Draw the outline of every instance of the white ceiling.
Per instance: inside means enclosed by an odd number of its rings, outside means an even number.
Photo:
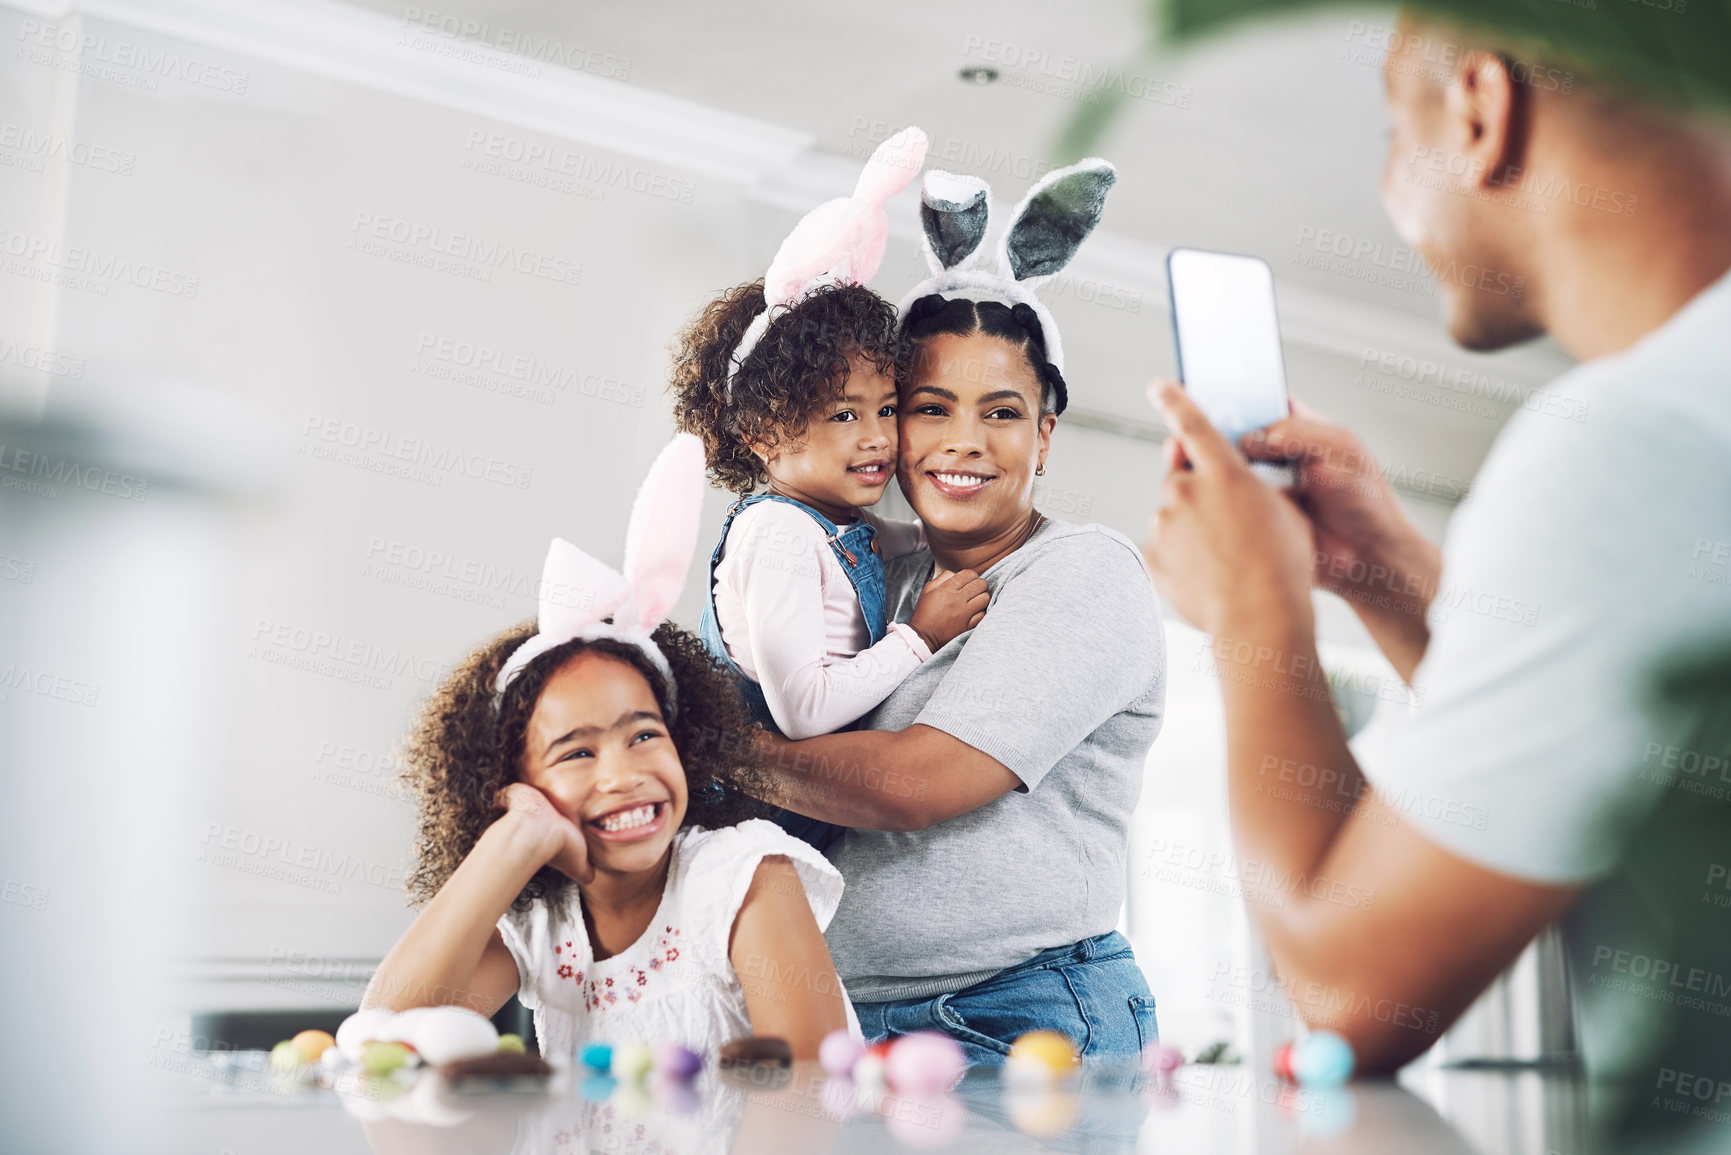
[[[1436,320],[1436,292],[1420,270],[1376,280],[1403,251],[1376,199],[1387,133],[1377,49],[1361,29],[1387,25],[1391,9],[1333,9],[1239,32],[1188,50],[1145,52],[1144,2],[1117,0],[843,4],[830,0],[567,2],[552,0],[347,0],[409,32],[423,18],[451,37],[535,58],[543,72],[558,72],[562,60],[692,110],[714,110],[814,140],[818,155],[799,165],[792,185],[764,194],[795,212],[845,191],[857,164],[886,133],[917,122],[932,140],[928,163],[990,178],[1001,202],[1013,202],[1037,174],[1054,164],[1054,145],[1080,107],[1075,72],[1117,70],[1154,99],[1129,100],[1096,150],[1120,166],[1100,238],[1083,251],[1097,276],[1147,287],[1162,249],[1177,244],[1253,253],[1268,259],[1278,277],[1292,383],[1310,402],[1356,426],[1379,457],[1464,478],[1477,470],[1502,421],[1372,392],[1349,372],[1368,346],[1398,350],[1524,385],[1539,384],[1567,364],[1558,350],[1545,345],[1487,358],[1454,350]],[[1166,344],[1164,315],[1156,308],[1130,316],[1054,302],[1064,324],[1086,328],[1092,378],[1116,384],[1097,390],[1087,406],[1109,423],[1151,418],[1132,382],[1160,367],[1151,350]],[[1309,240],[1331,232],[1370,256],[1329,263]],[[971,63],[997,67],[997,83],[972,85],[957,74]]]
[[[472,39],[546,57],[556,49],[605,56],[591,68],[602,75],[628,61],[628,83],[809,133],[823,151],[862,157],[887,131],[917,122],[933,140],[929,165],[982,174],[1014,195],[1053,159],[1055,141],[1079,108],[1073,83],[1046,74],[1115,68],[1155,98],[1129,101],[1098,149],[1122,170],[1102,228],[1157,245],[1184,244],[1255,252],[1274,263],[1284,278],[1429,317],[1431,298],[1291,264],[1301,229],[1330,229],[1396,248],[1374,194],[1386,129],[1377,67],[1342,58],[1350,20],[1387,24],[1386,11],[1344,9],[1243,33],[1184,52],[1144,55],[1146,4],[1123,0],[841,4],[830,0],[758,0],[750,4],[671,0],[576,4],[543,0],[422,0],[416,10],[485,25]],[[959,79],[962,66],[994,63],[1001,79],[983,87]],[[400,20],[410,8],[399,0],[350,0]]]

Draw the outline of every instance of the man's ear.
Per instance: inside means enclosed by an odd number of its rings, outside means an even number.
[[[1446,99],[1452,130],[1467,166],[1462,179],[1475,187],[1491,187],[1514,183],[1510,173],[1519,173],[1525,146],[1526,89],[1514,78],[1510,60],[1495,53],[1475,49],[1462,55]]]

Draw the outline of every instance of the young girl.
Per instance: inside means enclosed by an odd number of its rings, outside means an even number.
[[[363,1003],[391,1009],[456,1003],[490,1015],[514,993],[532,1011],[542,1053],[568,1056],[589,1040],[681,1043],[713,1058],[720,1046],[742,1035],[781,1036],[799,1058],[813,1058],[824,1035],[838,1028],[858,1029],[821,934],[838,905],[843,880],[821,855],[761,818],[737,823],[742,791],[713,789],[723,779],[750,793],[752,768],[741,765],[747,721],[736,690],[696,638],[661,619],[677,597],[695,546],[704,457],[696,439],[682,434],[658,459],[632,513],[622,576],[565,541],[555,541],[544,572],[539,625],[511,629],[467,657],[431,699],[408,746],[409,775],[420,795],[419,861],[410,890],[426,907],[382,962]]]
[[[789,738],[800,739],[846,728],[879,703],[933,652],[981,620],[989,594],[977,575],[939,573],[925,589],[909,623],[886,622],[884,561],[925,547],[918,523],[885,521],[870,514],[896,469],[897,315],[892,305],[864,286],[880,263],[888,224],[881,204],[917,174],[926,148],[923,133],[912,127],[882,144],[868,163],[851,198],[828,202],[806,216],[784,242],[765,278],[728,291],[707,306],[681,336],[675,357],[675,414],[680,428],[703,437],[712,480],[737,494],[710,559],[709,594],[700,634],[717,658],[738,673],[755,721]],[[776,820],[822,849],[840,829],[783,814]]]

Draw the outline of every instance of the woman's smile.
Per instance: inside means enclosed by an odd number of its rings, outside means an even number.
[[[939,492],[947,497],[961,499],[976,495],[995,479],[996,475],[964,470],[929,469],[924,471],[925,475]]]

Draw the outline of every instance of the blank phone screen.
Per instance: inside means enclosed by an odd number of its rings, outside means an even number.
[[[1180,373],[1185,388],[1216,427],[1232,441],[1289,415],[1272,274],[1266,262],[1253,257],[1178,248],[1169,255],[1168,269]]]

